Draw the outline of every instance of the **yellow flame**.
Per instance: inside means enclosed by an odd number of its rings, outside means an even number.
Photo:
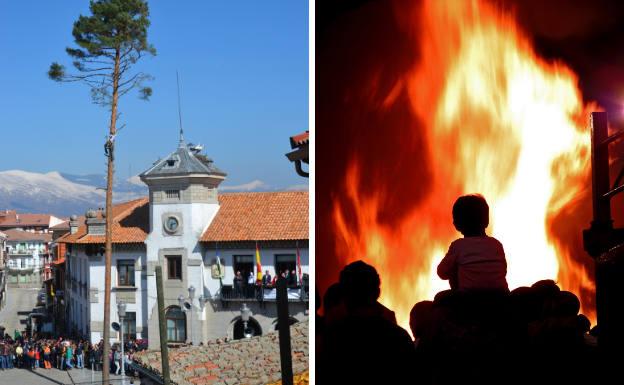
[[[382,302],[396,311],[400,324],[407,328],[409,310],[416,301],[432,298],[436,292],[448,288],[448,284],[436,277],[435,269],[453,239],[461,236],[454,232],[450,215],[452,203],[459,195],[477,192],[485,196],[490,205],[490,234],[502,242],[506,252],[510,288],[531,284],[542,279],[559,279],[561,272],[560,261],[565,261],[567,278],[564,289],[578,293],[581,287],[592,286],[587,273],[549,239],[546,220],[550,211],[561,209],[584,189],[577,181],[588,171],[589,136],[584,124],[590,107],[583,105],[575,75],[562,64],[546,62],[536,56],[529,42],[516,27],[511,15],[502,14],[481,1],[427,1],[423,6],[418,25],[420,62],[396,84],[382,105],[386,108],[396,100],[396,96],[404,86],[409,94],[414,117],[425,123],[433,177],[430,195],[395,228],[389,228],[378,222],[383,191],[360,193],[360,165],[356,158],[347,173],[346,184],[348,198],[355,208],[355,228],[346,225],[344,208],[337,202],[334,217],[339,238],[336,243],[338,254],[345,256],[345,262],[362,257],[377,268],[382,278]],[[593,309],[583,308],[584,313],[594,320]]]

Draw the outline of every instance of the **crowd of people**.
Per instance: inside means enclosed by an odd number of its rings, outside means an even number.
[[[502,244],[484,233],[489,221],[489,209],[483,196],[472,195],[459,198],[453,208],[453,224],[465,236],[453,242],[438,268],[438,276],[449,281],[450,290],[439,292],[432,300],[417,302],[411,310],[409,323],[412,335],[398,325],[394,312],[378,302],[381,291],[381,281],[376,269],[362,261],[353,262],[342,269],[338,281],[328,288],[322,299],[317,291],[317,312],[322,302],[323,314],[317,313],[316,345],[317,381],[324,384],[359,383],[480,384],[501,384],[551,383],[562,384],[591,383],[599,367],[596,351],[596,328],[590,330],[590,320],[580,312],[580,301],[574,293],[561,290],[553,280],[542,280],[529,286],[509,290],[506,281],[507,266]]]
[[[19,368],[34,370],[41,369],[51,369],[68,370],[90,368],[97,371],[101,371],[103,367],[103,341],[93,345],[88,340],[76,339],[67,339],[60,337],[56,339],[43,337],[22,337],[17,331],[14,338],[7,334],[0,341],[0,370]],[[132,360],[135,352],[145,348],[133,339],[124,344],[124,353],[122,358],[120,344],[113,344],[108,358],[110,362],[111,373],[121,374],[121,364],[125,365],[125,371],[127,375],[133,375],[133,371],[129,364]]]

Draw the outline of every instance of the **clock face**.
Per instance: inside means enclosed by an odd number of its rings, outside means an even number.
[[[165,223],[166,229],[170,232],[175,232],[178,228],[179,224],[178,219],[172,216],[167,218]]]

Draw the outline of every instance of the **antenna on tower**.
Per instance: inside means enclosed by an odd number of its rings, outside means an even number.
[[[179,118],[180,138],[180,145],[181,147],[184,143],[183,130],[182,122],[181,111],[180,92],[179,77],[178,71],[176,69],[177,88],[178,106]]]

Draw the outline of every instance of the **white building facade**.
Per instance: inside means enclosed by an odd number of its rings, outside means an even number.
[[[191,342],[195,344],[222,337],[237,338],[265,333],[276,328],[275,289],[270,285],[246,284],[250,272],[257,278],[256,244],[259,250],[262,272],[295,271],[289,290],[291,322],[307,321],[308,313],[307,277],[308,273],[308,192],[284,192],[219,194],[217,188],[226,177],[198,148],[187,145],[181,140],[176,150],[141,175],[141,179],[148,185],[150,197],[116,205],[113,211],[113,248],[111,278],[111,321],[119,322],[116,305],[122,300],[126,305],[126,316],[123,322],[125,338],[148,339],[150,347],[158,348],[159,340],[155,270],[157,265],[162,267],[167,331],[169,343]],[[58,241],[67,244],[65,301],[67,305],[68,329],[97,343],[103,336],[103,322],[104,282],[104,219],[101,212],[89,211],[85,223],[73,223],[74,229]],[[248,323],[241,322],[241,310],[244,303],[253,313]],[[234,283],[235,271],[247,274],[243,283]],[[118,340],[119,334],[111,329],[111,343]]]
[[[8,283],[14,286],[29,286],[38,287],[42,281],[43,266],[48,262],[49,256],[49,247],[51,240],[50,234],[44,233],[36,233],[29,231],[14,229],[3,231],[7,238],[5,247],[6,261],[6,265],[8,273]]]

